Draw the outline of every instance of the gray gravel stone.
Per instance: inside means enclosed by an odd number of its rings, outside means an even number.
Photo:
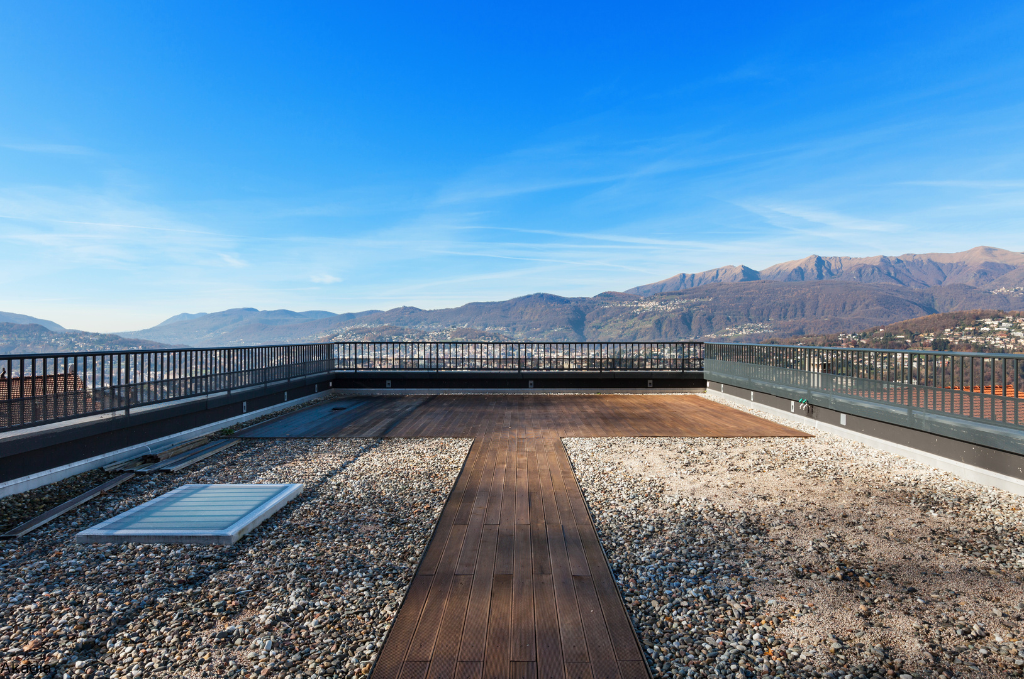
[[[443,504],[470,446],[468,440],[254,440],[245,441],[181,474],[137,478],[18,541],[0,543],[0,676],[65,676],[122,677],[359,676],[367,673],[386,635]],[[185,483],[305,483],[305,492],[251,534],[231,547],[136,545],[75,545],[72,537],[79,530]],[[66,491],[56,484],[34,492],[58,497]],[[81,480],[68,479],[66,485],[80,487]]]
[[[811,439],[565,439],[566,446],[624,598],[657,676],[911,677],[1023,677],[1024,653],[1021,498],[972,483],[912,461],[813,430]]]

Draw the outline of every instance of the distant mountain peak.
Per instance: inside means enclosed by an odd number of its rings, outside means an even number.
[[[713,283],[730,283],[760,280],[759,272],[741,264],[740,266],[725,266],[695,274],[680,274],[656,283],[635,287],[625,292],[644,296],[666,292],[672,292],[701,286]]]
[[[163,321],[154,327],[158,327],[179,322],[192,320],[207,315],[204,311],[197,313],[181,313],[171,317]]]
[[[723,267],[693,274],[680,274],[661,281],[632,288],[628,292],[645,296],[687,289],[716,282],[738,282],[759,280],[780,281],[842,280],[874,284],[890,284],[921,288],[961,283],[986,290],[1018,286],[1024,283],[1024,254],[988,246],[979,246],[960,253],[905,254],[898,256],[879,255],[857,258],[852,257],[811,255],[802,259],[779,263],[758,271],[742,266]]]
[[[66,332],[66,328],[52,321],[37,318],[30,316],[9,312],[4,312],[0,311],[0,323],[6,323],[18,325],[22,325],[35,324],[43,327],[53,332]]]

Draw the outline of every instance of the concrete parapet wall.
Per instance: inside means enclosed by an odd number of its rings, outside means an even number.
[[[330,374],[259,387],[151,406],[133,408],[130,415],[116,413],[58,423],[6,433],[0,437],[0,497],[28,490],[115,462],[149,452],[157,453],[180,443],[264,414],[271,413],[326,394],[331,388]]]

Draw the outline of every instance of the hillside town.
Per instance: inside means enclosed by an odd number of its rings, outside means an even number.
[[[8,323],[0,323],[0,354],[72,353],[78,352],[127,351],[152,350],[172,347],[170,345],[138,338],[127,338],[112,334],[67,330],[58,332],[52,331],[38,324]]]
[[[943,351],[965,351],[1007,353],[1024,353],[1024,316],[1018,313],[980,318],[974,321],[962,321],[950,327],[919,332],[910,329],[890,326],[860,333],[842,333],[838,335],[839,346],[858,347],[924,349]]]

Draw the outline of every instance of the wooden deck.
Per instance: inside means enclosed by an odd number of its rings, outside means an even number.
[[[683,395],[475,395],[355,397],[332,401],[241,431],[241,437],[458,437],[473,438],[508,430],[530,429],[557,437],[659,437],[736,437],[805,436],[800,432],[697,396]]]
[[[310,409],[244,431],[246,437],[473,437],[474,442],[439,519],[433,535],[373,671],[373,679],[647,679],[650,674],[607,562],[560,437],[629,436],[802,436],[806,435],[695,396],[479,396],[353,398]]]

